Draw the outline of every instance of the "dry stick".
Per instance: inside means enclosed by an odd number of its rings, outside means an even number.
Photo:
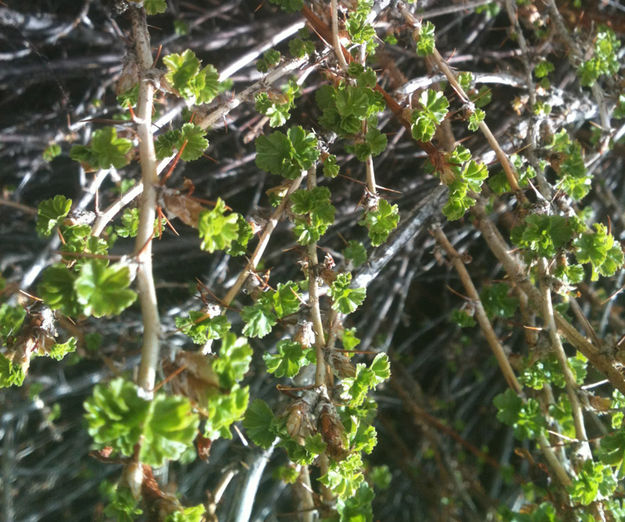
[[[245,269],[242,270],[234,284],[223,299],[225,306],[230,305],[236,296],[251,272],[255,270],[266,248],[271,235],[277,225],[285,210],[289,197],[294,191],[298,189],[306,173],[302,172],[300,176],[291,183],[287,191],[280,204],[272,214],[262,232],[257,245]]]
[[[515,393],[520,394],[522,389],[517,379],[500,342],[487,316],[480,299],[479,295],[463,262],[461,257],[447,238],[439,224],[432,227],[431,232],[438,243],[448,254],[456,270],[459,275],[467,294],[470,298],[475,307],[476,318],[495,356],[506,381],[510,387]]]
[[[542,313],[549,335],[554,352],[564,374],[566,391],[571,405],[576,435],[582,445],[583,451],[582,457],[585,461],[592,456],[587,437],[584,421],[582,407],[576,392],[577,385],[576,380],[569,366],[568,360],[558,333],[555,321],[551,296],[551,290],[547,283],[548,271],[547,262],[544,258],[540,260],[539,268],[541,273],[540,290],[542,297]]]
[[[503,168],[508,182],[512,190],[516,193],[520,199],[525,199],[525,196],[521,193],[516,174],[512,165],[507,156],[485,122],[481,120],[479,127],[482,133],[495,153],[499,162]],[[440,70],[446,77],[454,90],[471,113],[475,113],[475,107],[462,87],[458,82],[456,76],[449,67],[436,48],[433,51],[428,57]],[[399,7],[406,20],[415,28],[413,38],[418,41],[421,27],[421,23],[406,7],[402,2],[398,2]]]
[[[138,378],[138,384],[146,393],[151,394],[155,383],[159,352],[160,321],[152,270],[152,240],[156,213],[156,186],[158,181],[157,166],[151,123],[153,104],[154,86],[151,81],[144,77],[140,81],[136,115],[143,191],[139,207],[139,226],[135,244],[136,258],[138,265],[137,280],[144,328],[141,360]],[[152,67],[153,61],[144,8],[131,8],[132,30],[138,64],[143,76]]]
[[[540,305],[542,297],[539,291],[531,284],[526,275],[527,271],[523,262],[517,257],[511,254],[511,250],[494,225],[486,215],[481,203],[472,208],[472,213],[477,219],[477,225],[489,247],[495,256],[502,264],[507,274],[527,296],[530,303],[535,307],[542,309]],[[610,381],[613,386],[625,394],[625,378],[615,366],[613,360],[590,342],[563,316],[556,311],[554,317],[557,326],[569,343],[583,354],[595,368],[604,374]]]

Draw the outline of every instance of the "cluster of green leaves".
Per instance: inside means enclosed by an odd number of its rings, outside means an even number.
[[[582,85],[588,87],[593,85],[601,75],[610,76],[617,74],[620,68],[620,62],[618,58],[618,50],[621,45],[613,30],[604,26],[598,32],[594,40],[594,50],[593,55],[589,60],[582,62],[578,69],[578,75]]]
[[[337,86],[323,85],[315,92],[316,101],[322,112],[319,123],[328,129],[332,130],[343,137],[359,134],[362,130],[362,122],[366,120],[370,128],[375,127],[377,123],[375,116],[385,109],[384,99],[380,93],[371,89],[375,83],[375,78],[371,86],[370,75],[361,75],[362,80],[360,84],[354,85],[342,83]]]
[[[116,129],[112,125],[94,132],[89,146],[79,145],[74,145],[70,151],[70,157],[74,160],[79,162],[89,169],[107,169],[112,167],[119,169],[127,165],[130,161],[131,154],[130,153],[133,147],[132,143],[129,139],[118,137]]]
[[[315,50],[315,45],[311,39],[309,31],[305,28],[304,28],[297,32],[297,37],[290,40],[288,44],[291,55],[296,58],[302,58],[311,55]]]
[[[371,242],[372,246],[376,247],[385,242],[392,231],[397,227],[399,220],[399,212],[397,204],[392,205],[384,199],[379,199],[376,207],[367,211],[359,224],[365,226],[368,230],[368,235]]]
[[[372,389],[390,377],[390,363],[387,354],[377,354],[369,367],[362,363],[356,364],[356,371],[354,376],[345,378],[341,381],[342,392],[341,397],[346,400],[349,406],[354,407],[360,406],[366,398],[368,391]]]
[[[300,96],[300,90],[298,85],[294,79],[290,79],[282,88],[282,93],[275,93],[261,92],[256,95],[255,102],[255,109],[269,118],[270,127],[279,127],[285,124],[290,117],[290,111],[294,106],[295,98]]]
[[[431,22],[427,21],[422,24],[418,34],[417,47],[417,54],[420,56],[427,56],[433,53],[435,48],[435,26]]]
[[[366,53],[372,53],[378,45],[376,39],[376,33],[374,27],[366,20],[369,14],[373,5],[373,0],[358,0],[354,9],[350,10],[345,26],[352,42],[358,44],[366,46]]]
[[[256,67],[259,72],[266,73],[270,69],[276,66],[279,62],[281,58],[281,54],[278,50],[272,49],[268,49],[263,55],[256,63]]]
[[[427,142],[431,141],[435,134],[437,126],[441,124],[448,112],[449,102],[442,92],[428,89],[420,93],[419,100],[420,107],[414,110],[411,117],[411,129],[414,139],[423,142]]]
[[[551,384],[559,388],[564,388],[566,383],[562,367],[554,354],[549,354],[525,366],[519,377],[519,381],[527,387],[537,390],[543,389],[546,384]],[[576,356],[568,358],[568,364],[574,376],[576,381],[579,385],[583,384],[587,371],[587,360],[580,352]]]
[[[586,506],[597,500],[606,499],[610,498],[616,488],[617,484],[610,467],[591,460],[587,460],[583,464],[569,490],[570,496],[573,501]]]
[[[181,151],[180,158],[185,161],[192,161],[201,158],[209,143],[205,136],[206,132],[199,126],[193,123],[185,123],[180,130],[170,130],[159,136],[155,143],[155,148],[157,159],[161,160],[170,156],[177,152]]]
[[[467,94],[471,102],[478,108],[483,108],[490,103],[492,96],[491,90],[487,86],[483,85],[478,89],[475,88],[475,78],[471,72],[463,72],[458,75],[458,82]]]
[[[136,206],[135,208],[126,208],[120,217],[121,224],[114,227],[115,233],[118,237],[127,238],[133,238],[137,236],[139,224],[139,210]],[[156,218],[154,224],[154,236],[157,237],[160,233],[167,222],[165,218]],[[83,227],[82,230],[87,234],[85,239],[89,239],[90,227]]]
[[[46,269],[42,275],[39,287],[39,293],[45,304],[54,310],[59,310],[66,315],[76,317],[82,314],[89,316],[99,317],[115,315],[119,314],[136,300],[136,293],[128,288],[131,282],[129,266],[122,263],[110,265],[107,261],[99,259],[85,259],[74,265],[71,269],[62,263],[58,263]]]
[[[164,77],[172,89],[191,104],[202,104],[211,102],[219,93],[222,87],[219,81],[219,75],[216,69],[211,64],[201,68],[201,62],[191,50],[187,49],[181,54],[173,53],[162,58],[167,70]]]
[[[188,317],[176,317],[175,321],[176,327],[180,329],[184,334],[190,337],[195,344],[204,344],[210,340],[219,339],[225,336],[226,333],[230,331],[231,327],[230,323],[225,315],[215,315],[197,311],[190,311]]]
[[[445,173],[441,175],[442,181],[449,187],[449,197],[447,202],[443,208],[443,213],[450,221],[462,218],[468,209],[472,207],[476,201],[471,192],[479,194],[483,183],[488,177],[488,170],[485,165],[472,159],[471,152],[466,148],[459,145],[455,149],[449,156]]]
[[[315,350],[309,348],[305,348],[299,343],[285,339],[278,342],[276,347],[277,353],[271,353],[267,352],[263,356],[268,372],[279,378],[284,377],[295,378],[303,367],[316,362]]]
[[[552,258],[562,249],[569,245],[575,235],[583,230],[584,224],[578,219],[555,215],[538,214],[534,213],[527,216],[524,223],[512,229],[511,234],[511,239],[513,243],[526,250],[526,254],[532,257],[541,257]]]
[[[580,200],[586,196],[590,190],[592,179],[585,166],[582,151],[581,145],[577,140],[572,141],[569,134],[564,130],[562,130],[554,135],[552,143],[547,148],[552,150],[556,156],[554,161],[552,161],[552,165],[560,177],[560,184],[565,193],[575,200]]]
[[[199,423],[198,415],[192,412],[191,404],[186,398],[179,396],[170,396],[164,393],[157,393],[152,401],[142,398],[136,385],[122,378],[118,378],[105,385],[98,385],[94,388],[93,395],[83,403],[86,411],[85,417],[89,433],[93,438],[97,448],[111,447],[116,453],[128,457],[133,456],[136,444],[141,440],[139,458],[141,462],[154,466],[161,466],[169,459],[177,460],[191,447],[196,436]]]
[[[332,308],[341,313],[346,314],[354,312],[363,302],[366,296],[366,288],[350,288],[351,281],[352,277],[351,273],[342,273],[337,275],[336,279],[332,284],[329,291],[329,296],[333,299]]]
[[[589,263],[591,266],[591,281],[597,281],[599,276],[611,276],[624,265],[624,257],[622,249],[620,245],[608,231],[607,227],[602,224],[594,224],[595,231],[582,233],[574,242],[575,254],[578,262],[584,264]]]
[[[246,250],[247,244],[253,235],[252,229],[243,216],[235,212],[231,212],[227,213],[225,202],[219,197],[214,208],[210,210],[205,210],[200,213],[198,224],[198,231],[201,242],[201,249],[212,253],[218,250],[224,250],[229,254],[235,256],[244,254]]]
[[[313,133],[305,131],[300,125],[288,129],[286,134],[276,130],[268,136],[260,136],[255,140],[256,150],[256,165],[265,171],[291,179],[297,178],[301,173],[314,165],[319,156],[319,151],[317,147],[317,139]]]
[[[260,294],[253,305],[244,307],[241,314],[242,319],[246,323],[243,331],[244,335],[262,338],[268,334],[279,319],[295,313],[299,311],[300,305],[301,297],[297,290],[297,285],[293,282],[288,282],[284,284],[280,282],[275,290],[269,290]]]
[[[309,190],[299,190],[293,193],[290,198],[291,210],[294,215],[294,232],[298,242],[303,245],[307,245],[317,242],[321,237],[327,231],[328,227],[334,223],[335,209],[330,200],[330,190],[326,187],[317,186]]]
[[[480,299],[486,313],[491,320],[498,317],[503,318],[508,318],[513,316],[519,304],[518,298],[508,295],[510,291],[510,287],[505,283],[494,283],[483,288],[480,294]]]
[[[497,419],[509,426],[513,427],[515,436],[520,440],[533,439],[543,433],[547,426],[546,421],[541,412],[540,405],[536,399],[532,398],[524,400],[520,397],[511,389],[507,389],[504,393],[500,394],[495,397],[493,402],[497,409]]]
[[[512,154],[509,158],[510,162],[513,166],[517,174],[519,186],[523,188],[529,186],[530,180],[536,176],[536,171],[523,156],[516,154]],[[511,189],[504,171],[499,172],[490,176],[488,180],[488,185],[498,196],[511,191]]]

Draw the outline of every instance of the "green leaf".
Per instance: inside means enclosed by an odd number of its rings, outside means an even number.
[[[323,164],[323,173],[325,177],[331,178],[335,178],[339,174],[340,168],[337,162],[337,159],[335,155],[329,155],[326,159]]]
[[[582,86],[591,87],[601,75],[614,75],[618,73],[620,67],[620,63],[617,57],[621,44],[613,31],[607,27],[603,27],[598,33],[594,41],[594,53],[591,59],[583,62],[578,69],[578,73]]]
[[[435,26],[431,22],[427,21],[423,23],[419,32],[419,39],[417,42],[417,54],[420,56],[427,56],[433,53],[435,46]]]
[[[543,78],[549,75],[549,73],[553,72],[555,69],[554,65],[550,61],[543,59],[535,66],[534,71],[534,75],[538,78]]]
[[[601,461],[605,464],[618,467],[618,477],[622,479],[625,474],[625,430],[618,430],[620,431],[613,432],[604,437],[601,441],[598,456]]]
[[[153,15],[163,13],[167,10],[167,5],[165,0],[144,0],[144,7],[147,15]]]
[[[289,40],[288,44],[291,55],[296,58],[302,58],[311,55],[315,50],[315,45],[312,41],[307,38],[298,38],[300,37]]]
[[[267,73],[270,68],[277,66],[279,62],[281,57],[281,53],[274,49],[268,49],[263,55],[257,62],[256,67],[259,72]]]
[[[121,487],[118,485],[114,485],[108,482],[102,482],[100,490],[108,499],[108,503],[103,512],[105,516],[118,522],[131,522],[135,520],[137,516],[143,513],[142,509],[138,506],[138,502],[134,497],[130,489],[126,487]]]
[[[266,402],[256,398],[250,405],[243,421],[243,425],[249,438],[256,444],[262,448],[267,449],[272,445],[276,438],[275,431],[275,418],[271,409]]]
[[[266,402],[259,399],[255,399],[247,410],[243,424],[249,438],[256,444],[262,448],[266,449],[270,447],[276,439],[275,430],[275,426],[276,420],[271,409]]]
[[[119,314],[136,300],[138,294],[127,288],[130,284],[130,272],[128,266],[120,263],[108,266],[105,261],[97,259],[90,259],[83,263],[79,274],[74,282],[74,286],[78,302],[83,306],[85,315],[92,315],[96,317],[110,316]]]
[[[344,378],[341,382],[342,390],[341,397],[349,402],[349,407],[357,407],[363,403],[369,390],[374,388],[379,384],[390,377],[390,363],[387,354],[377,354],[370,367],[367,368],[365,364],[360,363],[356,365],[356,371],[354,377],[350,377]]]
[[[23,369],[20,365],[15,364],[1,353],[0,356],[0,388],[4,388],[12,386],[22,386],[25,376]]]
[[[38,293],[48,307],[54,310],[59,310],[66,315],[71,316],[77,316],[81,314],[82,308],[78,300],[74,287],[76,276],[64,265],[60,263],[46,268],[42,274],[41,281],[38,287]]]
[[[600,463],[596,463],[590,460],[586,460],[583,464],[581,469],[569,490],[570,495],[572,500],[586,506],[597,500],[605,499],[609,498],[616,488],[617,484],[609,468]]]
[[[480,123],[484,121],[485,117],[485,112],[480,109],[476,109],[469,115],[469,120],[468,129],[473,132],[478,130]]]
[[[54,229],[61,224],[63,220],[68,214],[72,205],[72,200],[62,195],[56,195],[54,198],[46,200],[40,203],[38,207],[36,229],[38,234],[45,237],[50,236]]]
[[[192,51],[188,49],[181,54],[171,54],[164,57],[163,62],[167,68],[167,72],[164,77],[170,85],[184,98],[192,104],[201,104],[210,102],[219,94],[220,90],[219,75],[217,71],[212,65],[208,65],[202,69],[200,61]]]
[[[241,214],[237,214],[237,237],[226,251],[227,254],[231,256],[236,256],[245,255],[247,248],[248,241],[254,236],[254,232],[252,227]]]
[[[170,514],[165,518],[165,522],[202,522],[206,509],[202,503],[198,505],[185,508],[180,511],[176,511]]]
[[[347,245],[343,250],[343,254],[345,258],[349,260],[352,264],[354,268],[358,268],[362,265],[367,261],[367,254],[366,250],[364,246],[361,242],[354,240],[350,240]]]
[[[59,156],[62,151],[60,145],[55,143],[48,146],[44,151],[42,155],[44,160],[49,163],[55,158]]]
[[[590,263],[592,266],[592,280],[596,282],[599,274],[605,276],[610,276],[623,266],[624,258],[622,250],[620,246],[608,232],[606,226],[601,224],[594,224],[595,232],[587,232],[582,234],[574,243],[577,260],[581,263]]]
[[[0,344],[8,344],[8,340],[17,336],[18,333],[26,316],[26,311],[21,306],[12,306],[7,303],[3,303],[0,307]]]
[[[413,111],[412,118],[412,134],[415,139],[419,141],[428,142],[433,138],[437,127],[443,120],[448,112],[449,102],[442,92],[429,89],[421,93],[419,100],[421,108]]]
[[[574,224],[566,217],[555,215],[550,216],[548,215],[530,214],[526,219],[524,225],[513,229],[511,236],[512,241],[519,246],[527,248],[530,251],[541,257],[553,258],[558,250],[563,247],[572,240],[575,229]]]
[[[484,288],[479,296],[481,300],[487,315],[492,319],[498,317],[507,318],[513,316],[519,304],[517,298],[507,296],[511,288],[505,283],[495,283]]]
[[[497,419],[505,424],[513,427],[515,435],[519,440],[532,439],[538,436],[546,427],[546,422],[541,412],[540,406],[537,400],[530,398],[524,402],[513,390],[509,389],[503,393],[496,396],[493,402],[498,410]]]
[[[211,210],[205,210],[200,213],[198,224],[198,230],[201,241],[201,248],[211,253],[217,250],[224,250],[230,248],[233,242],[239,238],[238,213],[231,213],[225,216],[226,206],[222,199],[218,197],[215,207]]]
[[[349,288],[352,278],[351,273],[343,273],[337,275],[336,280],[332,283],[329,294],[333,301],[332,308],[344,314],[349,314],[356,310],[362,303],[366,296],[366,288]]]
[[[299,190],[293,193],[290,198],[291,206],[291,210],[298,215],[295,219],[295,234],[299,243],[305,245],[318,241],[328,228],[334,221],[335,209],[330,200],[330,190],[326,187],[320,187],[318,186],[310,190]]]
[[[344,329],[341,335],[341,339],[343,346],[344,350],[351,350],[356,347],[360,343],[360,339],[356,337],[356,328],[349,329]]]
[[[375,494],[367,482],[361,482],[354,496],[343,499],[337,499],[336,507],[340,522],[373,522],[373,517],[372,502]]]
[[[161,160],[171,155],[176,151],[183,150],[179,157],[185,161],[191,161],[201,158],[209,143],[205,137],[206,131],[199,126],[192,123],[187,123],[179,130],[171,130],[159,136],[155,143],[155,147],[157,158]]]
[[[279,282],[275,292],[272,296],[274,309],[276,313],[277,318],[281,319],[286,316],[293,314],[299,311],[301,303],[300,300],[301,298],[297,291],[298,286],[295,282],[290,281],[284,284]]]
[[[277,323],[277,319],[273,309],[272,301],[261,296],[254,305],[244,307],[241,313],[241,318],[246,324],[243,330],[243,335],[250,337],[256,337],[260,338],[264,337],[271,332],[272,327]]]
[[[367,53],[372,53],[378,45],[376,38],[376,33],[374,28],[367,20],[369,14],[371,10],[371,2],[367,1],[359,1],[356,5],[355,9],[351,10],[345,25],[352,42],[365,45]]]
[[[263,356],[268,372],[274,374],[277,378],[286,377],[293,378],[300,372],[301,368],[311,363],[314,358],[314,353],[312,349],[304,349],[300,343],[287,340],[280,340],[277,345],[277,353],[273,354],[267,352]]]
[[[58,361],[62,360],[65,356],[69,353],[75,352],[77,345],[77,341],[74,337],[70,337],[65,343],[56,343],[48,350],[47,355],[54,359]]]
[[[333,494],[341,500],[345,500],[354,497],[364,480],[363,471],[363,465],[360,454],[356,453],[339,462],[330,462],[329,468],[327,473],[318,479],[321,483],[328,487]]]
[[[379,199],[377,209],[367,212],[360,224],[364,224],[368,228],[369,237],[373,246],[378,246],[385,242],[392,231],[396,228],[399,221],[399,214],[397,205],[392,205],[383,199]]]
[[[242,388],[237,384],[231,389],[229,394],[215,393],[209,397],[207,411],[208,415],[204,430],[204,436],[213,440],[222,437],[227,439],[231,439],[232,435],[230,431],[231,425],[235,422],[241,420],[244,416],[248,405],[249,397],[249,387]]]
[[[231,325],[225,315],[217,315],[213,317],[208,316],[205,312],[194,311],[190,311],[188,317],[177,317],[175,320],[176,327],[180,329],[184,334],[189,336],[195,344],[204,344],[210,340],[222,338],[230,331]]]
[[[85,417],[88,427],[88,431],[99,449],[109,445],[116,451],[125,456],[132,456],[134,452],[134,447],[141,437],[143,430],[143,426],[150,414],[150,402],[138,396],[138,388],[132,383],[122,378],[118,378],[105,385],[100,384],[95,386],[92,396],[85,401],[84,406],[86,412]]]
[[[256,165],[265,171],[290,179],[294,179],[300,175],[301,171],[310,168],[318,158],[317,140],[313,133],[307,133],[301,126],[289,128],[286,135],[278,130],[267,136],[259,136],[256,140]]]
[[[219,378],[220,387],[227,390],[233,387],[236,383],[243,379],[244,375],[248,371],[252,356],[253,351],[245,338],[241,337],[237,337],[234,333],[228,332],[223,337],[218,359],[214,360],[212,365]]]
[[[94,131],[90,146],[77,145],[73,146],[70,152],[70,157],[75,160],[88,165],[95,169],[107,169],[111,167],[118,169],[122,168],[129,163],[128,153],[130,152],[133,146],[131,141],[125,138],[118,138],[116,129],[112,126]]]

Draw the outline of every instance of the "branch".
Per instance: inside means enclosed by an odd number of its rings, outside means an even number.
[[[487,316],[478,293],[462,260],[460,255],[449,241],[443,231],[439,224],[431,228],[431,232],[437,242],[448,254],[459,276],[468,295],[475,307],[475,314],[478,322],[497,361],[507,383],[514,392],[520,395],[522,389],[517,379],[499,340]]]
[[[142,354],[137,383],[149,394],[153,392],[159,355],[160,321],[152,270],[152,241],[156,211],[156,185],[158,181],[157,166],[151,123],[153,107],[154,86],[146,76],[153,63],[145,12],[142,8],[130,8],[133,35],[138,63],[141,73],[136,114],[143,191],[139,207],[139,223],[135,246],[135,252],[138,265],[137,279],[143,322],[143,337]]]

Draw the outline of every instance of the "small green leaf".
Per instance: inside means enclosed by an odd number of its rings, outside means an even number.
[[[38,235],[48,237],[53,231],[63,220],[68,214],[72,205],[72,200],[62,195],[56,195],[54,198],[46,200],[40,203],[38,207],[36,228]]]
[[[107,169],[111,167],[118,169],[122,168],[129,163],[128,153],[130,152],[133,146],[131,141],[125,138],[121,138],[117,137],[117,130],[113,127],[105,127],[105,128],[94,131],[90,146],[77,145],[73,146],[70,152],[70,157],[75,160],[88,165],[95,169]]]
[[[366,296],[366,288],[350,288],[351,278],[351,273],[343,273],[337,275],[336,280],[332,283],[329,294],[333,301],[332,308],[344,314],[349,314],[356,310],[362,303]]]
[[[364,218],[360,223],[365,225],[369,232],[369,237],[373,246],[378,246],[385,242],[392,231],[396,228],[399,221],[399,214],[397,205],[392,205],[383,199],[379,199],[377,209],[367,212]]]
[[[266,73],[270,69],[276,66],[279,62],[281,57],[281,53],[274,49],[270,49],[263,54],[263,55],[257,62],[256,67],[259,72]]]
[[[297,291],[297,284],[291,281],[284,284],[279,283],[274,294],[272,296],[274,309],[278,318],[281,319],[286,316],[293,314],[299,311],[301,303],[300,302],[301,297],[299,295]]]
[[[45,149],[43,153],[43,160],[49,163],[55,158],[61,154],[61,146],[55,143],[50,145]]]
[[[331,462],[327,473],[319,478],[320,482],[330,489],[331,492],[341,500],[346,500],[352,498],[364,480],[363,471],[363,464],[360,454],[356,453],[339,462]]]
[[[218,359],[214,360],[212,366],[219,378],[220,387],[227,390],[231,388],[238,382],[242,380],[249,367],[252,357],[252,350],[246,339],[242,337],[237,337],[233,332],[228,332],[223,337]]]
[[[48,350],[47,355],[56,360],[59,361],[61,360],[69,353],[75,352],[77,345],[77,341],[74,337],[70,337],[65,343],[56,343]]]
[[[185,161],[191,161],[201,158],[209,143],[205,137],[206,131],[199,126],[192,123],[187,123],[179,130],[171,130],[159,136],[155,143],[155,148],[158,160],[161,160],[171,155],[176,151],[183,150],[179,157]]]
[[[0,307],[0,344],[7,344],[8,339],[16,337],[26,316],[26,311],[21,306],[12,306],[7,303],[3,303]]]
[[[511,287],[504,283],[495,283],[484,288],[480,294],[480,298],[488,317],[492,319],[498,317],[507,318],[513,316],[519,304],[517,298],[508,296]]]
[[[253,305],[244,307],[241,313],[242,319],[246,324],[243,330],[243,335],[250,337],[256,337],[260,338],[264,337],[271,332],[272,327],[277,323],[277,319],[273,309],[272,301],[262,297]]]
[[[79,274],[74,282],[74,286],[78,302],[83,305],[85,315],[92,315],[96,317],[110,316],[119,314],[136,300],[138,294],[127,288],[130,284],[130,272],[128,266],[119,263],[108,267],[104,260],[92,259],[83,263]]]
[[[165,522],[202,522],[206,509],[203,504],[199,504],[199,505],[188,507],[170,514],[165,518]]]
[[[74,286],[76,276],[63,264],[59,263],[46,268],[42,274],[41,281],[38,288],[38,292],[45,304],[54,310],[59,310],[66,315],[71,316],[77,316],[81,314],[82,308],[78,301]]]
[[[188,317],[177,317],[175,320],[176,327],[180,329],[184,334],[189,336],[195,344],[204,344],[210,340],[222,338],[230,331],[231,325],[225,315],[217,315],[213,317],[208,316],[206,313],[197,311],[190,311]]]
[[[232,424],[240,420],[244,417],[248,405],[249,397],[249,387],[242,388],[236,383],[228,394],[215,393],[208,397],[207,416],[204,432],[205,437],[214,440],[222,437],[230,440],[232,436],[230,429]]]
[[[256,398],[250,405],[243,421],[243,425],[250,439],[256,444],[264,449],[268,449],[273,443],[276,437],[275,432],[275,418],[271,409],[266,402]]]
[[[480,109],[476,109],[469,115],[469,120],[468,129],[473,132],[478,130],[480,123],[484,121],[485,117],[485,112]]]
[[[325,177],[331,178],[335,178],[339,173],[340,168],[337,162],[337,159],[335,155],[329,155],[326,159],[323,164],[323,173]]]
[[[349,402],[349,407],[358,407],[365,401],[368,391],[372,389],[390,377],[390,363],[387,354],[378,354],[375,358],[370,367],[360,363],[356,365],[356,371],[354,377],[350,377],[344,378],[341,382],[342,390],[341,397]]]
[[[198,228],[199,235],[202,240],[201,244],[201,248],[211,253],[217,250],[224,250],[229,248],[239,237],[238,213],[231,213],[225,216],[226,206],[222,199],[218,198],[215,207],[211,210],[202,211],[199,217]]]
[[[163,62],[167,68],[167,72],[165,76],[166,81],[184,98],[191,103],[201,104],[210,102],[219,94],[221,87],[219,81],[219,75],[216,69],[212,65],[208,65],[202,69],[200,61],[192,51],[188,49],[181,54],[171,54],[164,57]]]
[[[346,259],[350,260],[354,268],[358,268],[362,265],[367,261],[367,254],[366,250],[364,246],[361,242],[354,240],[350,240],[347,245],[343,250],[343,254]]]
[[[153,15],[163,13],[167,10],[166,0],[144,0],[144,7],[147,15]]]
[[[304,349],[300,343],[287,340],[283,340],[277,343],[277,354],[265,353],[263,356],[268,372],[274,374],[277,378],[285,377],[294,378],[299,372],[301,368],[311,363],[314,358],[314,353],[312,349]]]
[[[12,386],[22,386],[25,376],[23,369],[20,365],[15,364],[1,353],[0,356],[0,389]]]
[[[419,33],[419,39],[417,42],[417,54],[420,56],[427,56],[433,53],[435,46],[435,27],[431,22],[427,21],[421,26]]]

